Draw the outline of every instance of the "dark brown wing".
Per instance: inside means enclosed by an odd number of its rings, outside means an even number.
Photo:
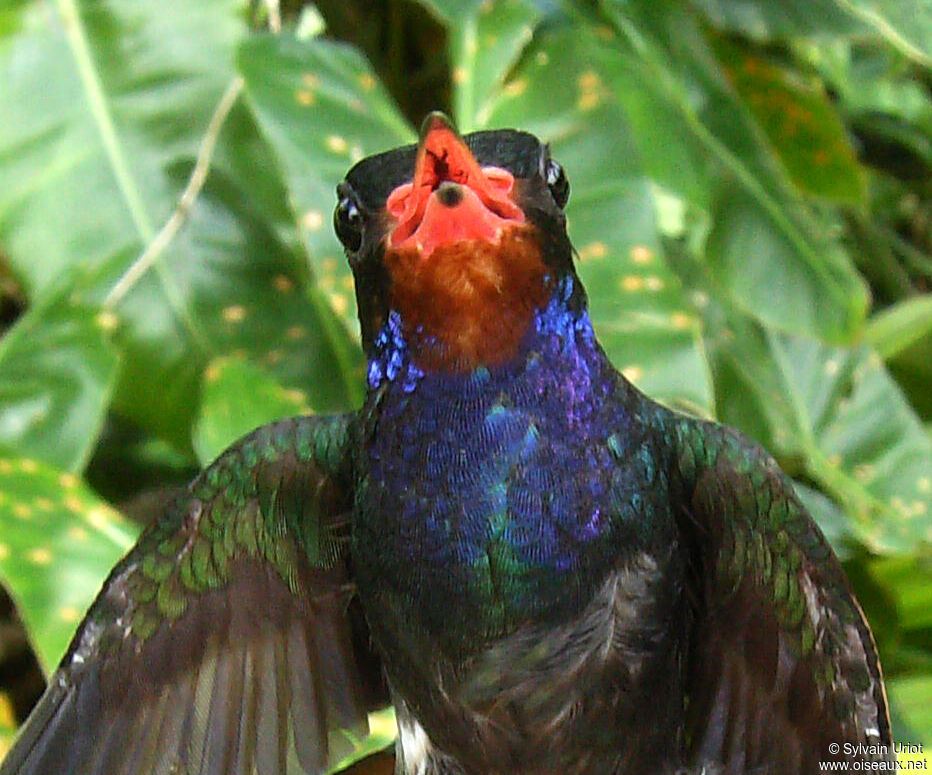
[[[681,529],[693,551],[695,578],[692,588],[696,615],[688,667],[688,737],[692,762],[696,767],[709,763],[723,767],[724,774],[765,773],[784,775],[818,772],[820,760],[891,760],[891,733],[880,665],[868,625],[827,542],[794,493],[791,483],[766,453],[731,429],[684,419],[676,426],[675,445],[683,502]]]
[[[191,485],[183,498],[149,529],[109,577],[49,685],[0,770],[1,775],[140,775],[178,773],[210,775],[321,773],[340,760],[367,731],[367,707],[387,699],[379,686],[378,669],[364,671],[372,657],[367,650],[368,633],[351,599],[353,593],[346,552],[352,491],[347,452],[348,417],[292,419],[258,429],[226,452]]]

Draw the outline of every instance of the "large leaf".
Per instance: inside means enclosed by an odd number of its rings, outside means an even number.
[[[528,0],[504,0],[494,3],[477,0],[421,0],[425,4],[442,17],[448,28],[448,42],[452,71],[454,117],[461,132],[469,132],[487,125],[495,98],[518,56],[531,39],[534,27],[541,15],[540,9]]]
[[[783,38],[807,35],[848,34],[865,30],[864,26],[844,7],[847,3],[836,0],[783,0],[777,4],[770,0],[692,0],[693,4],[704,12],[709,20],[718,28],[739,32],[749,37],[762,39]]]
[[[71,300],[68,289],[31,310],[0,340],[0,448],[35,458],[68,471],[82,470],[97,439],[110,397],[118,363],[108,340],[109,317]]]
[[[613,98],[603,42],[593,29],[565,26],[540,32],[508,82],[495,96],[488,124],[525,128],[551,143],[552,154],[566,169],[572,191],[567,209],[570,235],[579,253],[579,270],[589,292],[591,314],[601,341],[617,366],[651,395],[707,413],[712,411],[708,372],[698,335],[698,326],[677,279],[665,263],[656,225],[654,194],[626,117]]]
[[[98,266],[118,255],[134,257],[149,243],[171,211],[180,188],[168,167],[177,159],[193,156],[215,104],[231,75],[231,47],[241,31],[236,0],[206,0],[194,6],[179,1],[147,0],[119,6],[76,0],[60,0],[54,4],[35,1],[17,4],[13,27],[0,42],[0,65],[4,73],[4,87],[0,92],[0,158],[6,182],[0,189],[0,238],[14,266],[35,296],[71,265]]]
[[[877,355],[867,347],[852,349],[832,348],[811,340],[768,333],[734,314],[712,339],[721,418],[761,438],[798,473],[804,474],[845,507],[856,540],[879,552],[915,551],[917,544],[932,544],[932,441]]]
[[[842,248],[826,236],[829,230],[813,211],[799,201],[784,171],[753,116],[729,82],[694,15],[683,2],[652,3],[645,0],[623,3],[618,0],[603,0],[620,38],[616,46],[636,58],[652,85],[651,101],[661,95],[681,124],[680,135],[684,129],[715,164],[721,188],[747,202],[744,208],[767,243],[781,246],[779,253],[767,256],[768,271],[786,275],[778,280],[788,288],[791,282],[803,282],[802,295],[818,302],[814,310],[803,318],[773,303],[768,284],[742,282],[744,264],[754,261],[753,273],[758,276],[765,261],[751,254],[712,253],[717,268],[724,270],[724,286],[744,308],[770,326],[834,341],[847,340],[858,330],[867,310],[867,288]],[[693,185],[680,190],[684,195],[697,188]],[[664,132],[660,124],[660,143],[667,139]],[[637,84],[630,77],[624,83]],[[708,201],[697,201],[702,208]]]
[[[329,303],[330,308],[349,330],[355,330],[356,324],[352,278],[330,225],[335,199],[334,190],[351,164],[368,155],[414,140],[414,135],[361,55],[353,49],[330,41],[316,40],[301,41],[286,33],[280,36],[256,36],[244,42],[238,54],[238,64],[263,131],[281,163],[314,270],[317,286]]]
[[[125,357],[116,397],[117,408],[137,422],[186,448],[203,369],[209,358],[239,350],[268,361],[286,384],[307,388],[316,406],[326,409],[350,405],[360,397],[357,354],[347,334],[334,325],[322,299],[310,290],[305,262],[287,235],[289,212],[275,165],[254,163],[268,154],[247,110],[231,110],[239,90],[233,67],[234,45],[245,30],[236,0],[209,0],[194,7],[176,0],[115,5],[73,0],[61,0],[53,7],[37,1],[23,3],[14,10],[15,22],[0,43],[0,63],[6,78],[0,97],[0,166],[8,180],[0,189],[0,240],[33,299],[41,299],[55,276],[80,273],[84,304],[103,306]],[[221,146],[204,190],[172,215],[199,153],[202,168],[211,161],[205,150],[218,140]],[[286,350],[304,350],[304,358],[286,358]]]
[[[889,359],[932,336],[932,293],[906,299],[873,316],[870,321],[865,332],[865,339],[872,344],[883,358]]]
[[[256,365],[238,357],[230,357],[213,360],[206,370],[201,412],[196,429],[194,444],[200,463],[205,466],[236,440],[259,426],[294,415],[310,413],[306,395],[302,391],[285,389],[265,371]]]
[[[837,111],[817,84],[803,82],[800,75],[762,57],[732,41],[716,39],[715,49],[724,66],[725,73],[764,131],[794,183],[805,192],[849,204],[860,205],[865,203],[866,179],[856,160],[854,152]]]
[[[110,568],[133,544],[138,530],[101,500],[75,476],[28,458],[0,457],[0,574],[18,606],[44,671],[49,672],[63,655],[76,627]]]

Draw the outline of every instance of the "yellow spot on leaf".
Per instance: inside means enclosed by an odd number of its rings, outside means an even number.
[[[322,267],[325,272],[332,273],[336,271],[337,265],[337,260],[332,257],[326,257],[322,263]]]
[[[5,459],[0,459],[0,473],[10,473],[12,470],[12,465],[10,461]]]
[[[836,453],[828,456],[827,460],[828,464],[834,467],[837,467],[841,465],[841,456]]]
[[[294,288],[294,284],[291,279],[284,275],[277,275],[273,281],[273,285],[276,290],[282,293],[290,293]]]
[[[35,507],[43,511],[51,511],[54,507],[54,503],[50,499],[43,497],[38,497],[34,503]]]
[[[17,503],[12,506],[12,510],[15,516],[22,519],[29,519],[32,515],[32,510],[28,504],[22,503]]]
[[[503,91],[506,97],[516,97],[521,95],[526,91],[528,84],[527,78],[519,78],[512,81],[505,86]]]
[[[18,723],[15,717],[14,707],[7,694],[3,693],[0,696],[0,727],[5,727],[12,730],[16,728]],[[0,752],[0,757],[2,757],[2,752]]]
[[[600,83],[600,76],[593,71],[587,71],[579,76],[578,83],[581,90],[586,91],[591,91],[597,89]]]
[[[919,492],[924,493],[928,493],[932,492],[932,478],[925,476],[921,476],[917,481],[917,488]]]
[[[348,144],[345,138],[337,135],[329,135],[325,140],[325,144],[328,150],[334,153],[343,154],[348,150]]]
[[[26,557],[31,562],[38,565],[47,565],[51,563],[52,559],[52,554],[48,549],[42,548],[36,548],[27,553]]]
[[[112,520],[111,512],[105,506],[97,506],[87,511],[86,516],[86,521],[93,527],[99,530],[108,527]]]
[[[840,366],[839,361],[831,359],[825,362],[824,369],[825,373],[829,376],[833,376],[837,374],[839,370]]]
[[[68,529],[68,536],[73,540],[80,542],[84,542],[88,539],[88,535],[87,531],[80,527],[75,526]]]
[[[61,620],[68,623],[76,623],[80,618],[80,612],[72,606],[64,606],[58,610],[58,615]]]
[[[314,93],[308,90],[300,89],[295,92],[295,99],[297,103],[305,107],[313,105],[316,100]]]
[[[464,67],[455,67],[452,72],[452,77],[453,83],[458,85],[466,83],[469,79],[469,73]]]
[[[593,71],[586,71],[580,75],[577,82],[580,93],[577,102],[577,107],[581,110],[585,111],[590,110],[597,106],[601,100],[602,92],[602,84],[600,76]]]
[[[580,260],[587,260],[601,258],[608,254],[608,249],[604,242],[599,241],[595,241],[584,246],[579,252]]]
[[[107,310],[105,310],[98,313],[95,317],[95,324],[102,330],[108,332],[115,330],[119,323],[119,319],[116,314]]]
[[[303,339],[306,335],[306,330],[304,327],[296,325],[291,327],[287,330],[286,334],[290,339],[295,340]]]
[[[311,231],[316,231],[320,229],[324,222],[324,217],[319,211],[313,210],[309,210],[302,216],[302,225],[307,229]]]
[[[637,365],[630,365],[622,369],[623,376],[630,381],[635,383],[643,377],[643,368]]]
[[[538,66],[546,66],[549,62],[549,54],[545,51],[538,51],[535,57],[535,60]]]
[[[630,256],[633,262],[640,265],[644,265],[650,263],[653,259],[653,253],[651,249],[646,246],[640,245],[636,245],[630,249]]]
[[[76,475],[69,473],[62,473],[58,478],[58,482],[61,487],[65,489],[72,489],[77,486],[79,480]]]
[[[282,389],[281,394],[284,399],[298,405],[303,405],[306,403],[307,397],[303,391],[299,389]]]
[[[368,73],[364,73],[359,76],[359,83],[361,88],[366,91],[370,91],[376,86],[376,82],[372,75]]]
[[[222,310],[221,315],[223,320],[228,323],[234,323],[241,322],[246,316],[247,312],[245,307],[241,305],[230,305]]]
[[[638,291],[644,288],[644,280],[642,277],[634,275],[628,275],[623,277],[620,283],[623,290],[630,292]]]
[[[340,315],[346,314],[348,307],[348,300],[343,294],[335,293],[331,293],[329,296],[329,301],[331,306],[336,313]]]
[[[211,384],[216,382],[219,378],[221,374],[221,370],[217,364],[211,363],[206,368],[204,373],[206,381]]]
[[[344,275],[341,279],[341,284],[344,289],[351,292],[354,288],[354,281],[352,275]]]
[[[311,88],[315,88],[319,82],[319,78],[315,74],[311,73],[304,73],[301,78],[302,82],[306,87]]]
[[[22,459],[19,463],[19,467],[22,472],[31,474],[34,473],[38,470],[38,466],[37,462],[31,459]]]
[[[671,315],[671,322],[674,328],[681,330],[689,328],[693,325],[693,318],[685,313],[681,312],[676,312]]]
[[[926,513],[928,508],[926,503],[922,501],[917,500],[912,502],[912,507],[911,511],[914,516],[920,516]]]
[[[653,291],[657,291],[661,290],[664,286],[663,280],[659,277],[652,275],[645,278],[645,286],[648,290]]]
[[[9,547],[4,544],[0,544],[0,560],[8,559],[10,552]]]
[[[854,467],[853,472],[854,477],[863,483],[868,483],[873,479],[875,474],[874,467],[868,463],[863,463]]]
[[[75,496],[68,496],[64,501],[64,506],[74,513],[79,514],[83,512],[85,507],[83,502]]]
[[[588,92],[580,95],[580,96],[577,102],[577,107],[583,111],[588,111],[594,109],[599,104],[600,98],[597,92]]]

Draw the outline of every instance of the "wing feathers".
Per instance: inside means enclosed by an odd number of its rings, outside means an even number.
[[[367,699],[388,703],[385,692],[368,693],[355,662],[362,657],[368,674],[372,656],[367,650],[368,633],[348,617],[351,593],[345,540],[352,494],[343,469],[347,447],[347,417],[291,419],[259,430],[228,451],[189,488],[188,494],[143,534],[138,544],[111,574],[15,746],[0,768],[0,775],[284,775],[324,772],[347,752],[347,732],[360,737],[367,732]]]

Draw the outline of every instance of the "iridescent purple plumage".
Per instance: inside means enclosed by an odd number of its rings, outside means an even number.
[[[615,373],[595,339],[587,312],[577,296],[573,278],[565,275],[556,286],[549,302],[534,315],[517,355],[504,365],[461,373],[424,373],[412,360],[402,331],[390,315],[369,368],[370,378],[377,377],[368,401],[380,417],[378,431],[368,444],[366,501],[371,515],[359,540],[385,548],[384,558],[406,557],[417,570],[396,581],[411,598],[444,601],[437,609],[448,629],[453,618],[465,629],[482,622],[488,635],[507,631],[519,620],[566,610],[617,556],[609,556],[609,544],[617,545],[618,530],[636,530],[637,518],[630,495],[639,488],[639,467],[618,466],[618,458],[635,453],[640,440],[618,430],[630,426],[620,395],[631,390]]]

